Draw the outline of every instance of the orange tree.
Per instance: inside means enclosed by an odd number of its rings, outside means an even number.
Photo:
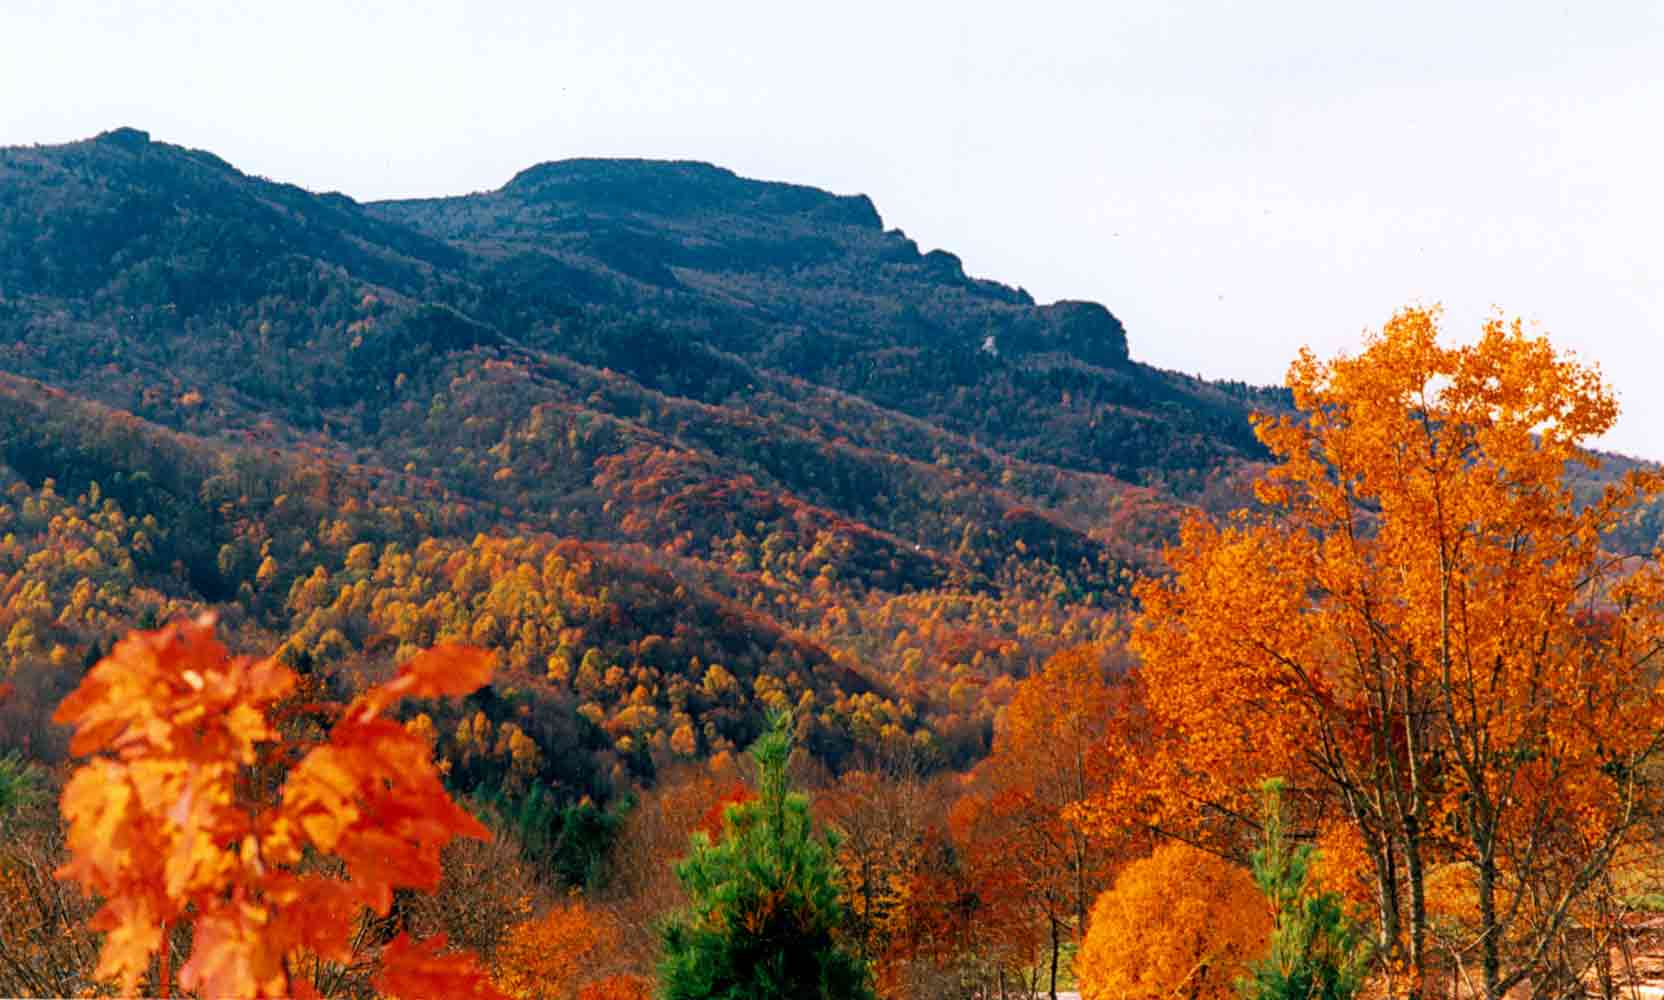
[[[978,769],[979,784],[954,810],[956,840],[972,879],[990,901],[1007,895],[1013,905],[1032,912],[1049,942],[1049,990],[1055,996],[1060,952],[1064,940],[1084,933],[1088,908],[1107,883],[1113,857],[1108,844],[1067,820],[1067,811],[1101,792],[1109,776],[1106,757],[1097,752],[1111,726],[1124,721],[1130,687],[1121,679],[1110,681],[1105,675],[1106,649],[1088,644],[1055,654],[1036,674],[1024,680],[1002,715],[991,755]]]
[[[1456,957],[1481,971],[1484,995],[1495,998],[1525,980],[1570,975],[1568,923],[1654,809],[1657,786],[1648,780],[1664,744],[1657,656],[1664,627],[1664,586],[1657,561],[1615,557],[1602,541],[1660,486],[1656,476],[1632,472],[1590,503],[1577,503],[1566,476],[1571,465],[1597,463],[1581,446],[1613,426],[1617,405],[1597,374],[1514,324],[1491,321],[1471,346],[1441,346],[1434,311],[1401,311],[1358,355],[1324,363],[1303,352],[1289,373],[1297,415],[1256,419],[1256,432],[1275,462],[1255,486],[1260,507],[1220,527],[1194,517],[1167,556],[1172,573],[1142,584],[1134,641],[1154,731],[1151,770],[1079,811],[1087,824],[1115,824],[1130,816],[1192,835],[1227,834],[1234,819],[1249,815],[1258,778],[1281,773],[1311,818],[1349,827],[1368,862],[1383,954],[1425,983],[1427,948],[1426,878],[1432,864],[1460,863],[1474,872],[1476,922]]]
[[[575,899],[552,907],[541,916],[515,926],[497,955],[496,983],[514,1000],[570,1000],[587,981],[603,979],[594,970],[610,965],[620,936],[617,928],[605,915]]]
[[[1088,930],[1076,960],[1076,973],[1084,1000],[1225,1000],[1235,995],[1234,981],[1263,949],[1272,924],[1268,908],[1248,873],[1222,858],[1181,843],[1170,842],[1158,847],[1152,855],[1129,864],[1093,905]]]
[[[214,637],[211,616],[129,636],[89,672],[54,718],[75,728],[71,752],[91,758],[73,774],[61,795],[70,859],[59,872],[105,900],[92,925],[105,934],[97,978],[118,980],[130,994],[158,956],[157,992],[171,990],[169,928],[190,924],[190,957],[178,971],[179,986],[205,996],[317,996],[311,973],[323,962],[354,962],[368,912],[387,918],[395,889],[432,889],[441,877],[440,848],[457,834],[486,840],[488,832],[446,795],[424,739],[387,716],[398,699],[466,695],[488,680],[492,658],[481,650],[449,645],[417,655],[384,684],[372,687],[341,710],[325,738],[309,748],[283,739],[274,724],[275,708],[296,689],[297,676],[274,659],[233,658]],[[401,932],[381,948],[373,988],[386,997],[498,997],[470,954],[446,954],[443,934],[417,943]],[[264,776],[275,770],[285,774],[274,795]]]

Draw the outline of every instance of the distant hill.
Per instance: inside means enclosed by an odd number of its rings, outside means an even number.
[[[1035,303],[1024,290],[968,277],[953,254],[921,251],[865,198],[742,178],[706,163],[579,159],[529,167],[493,193],[366,204],[245,175],[217,157],[121,129],[72,145],[0,149],[0,453],[17,502],[89,512],[105,502],[158,522],[126,583],[178,604],[224,608],[256,641],[288,642],[291,655],[346,676],[417,640],[475,629],[515,663],[517,696],[576,721],[567,736],[629,771],[650,772],[683,726],[702,752],[742,742],[763,703],[808,696],[825,711],[815,744],[829,760],[902,742],[945,760],[976,754],[1010,681],[1058,646],[1111,632],[1129,581],[1189,505],[1232,506],[1243,471],[1259,458],[1246,415],[1287,403],[1280,391],[1211,383],[1142,365],[1114,313],[1096,302]],[[70,595],[0,613],[0,632],[23,622],[58,639],[6,647],[13,673],[48,655],[90,656],[107,635],[57,626]],[[105,633],[157,610],[150,599],[109,611]],[[737,680],[738,695],[704,679],[715,656]],[[503,573],[527,578],[515,597],[490,582]],[[23,544],[59,545],[46,523]],[[27,582],[25,552],[9,586]]]

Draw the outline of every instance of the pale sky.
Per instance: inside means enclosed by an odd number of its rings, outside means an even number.
[[[211,0],[0,0],[0,145],[71,141],[123,124],[148,129],[156,139],[212,150],[245,171],[364,199],[491,190],[531,163],[580,155],[707,159],[746,175],[871,195],[888,225],[962,257],[970,273],[1025,287],[1037,297],[1101,300],[1126,322],[1135,358],[1209,376],[1277,383],[1300,344],[1326,355],[1355,348],[1401,304],[1443,302],[1451,334],[1469,336],[1494,307],[1537,323],[1559,344],[1601,364],[1624,408],[1608,447],[1664,460],[1664,395],[1654,390],[1664,342],[1664,2],[1403,2],[914,2],[770,3],[483,0],[401,3],[304,0],[250,4]]]

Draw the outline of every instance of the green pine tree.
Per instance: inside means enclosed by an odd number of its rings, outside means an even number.
[[[1308,887],[1309,871],[1318,854],[1310,844],[1291,845],[1286,832],[1282,812],[1282,781],[1273,778],[1263,783],[1262,847],[1251,855],[1254,879],[1273,907],[1274,921],[1267,956],[1249,965],[1249,975],[1238,981],[1238,991],[1245,1000],[1351,1000],[1361,991],[1368,968],[1371,947],[1362,927],[1344,913],[1340,896],[1333,892],[1311,892]]]
[[[759,798],[727,809],[721,840],[713,844],[704,833],[694,833],[690,856],[676,868],[691,905],[664,926],[660,992],[668,1000],[868,1000],[873,996],[867,966],[838,942],[837,932],[843,920],[835,869],[836,838],[814,836],[807,797],[790,789],[785,770],[792,746],[792,716],[781,712],[749,751],[759,771]]]
[[[42,773],[38,767],[30,763],[18,753],[8,753],[0,756],[0,820],[4,820],[8,815],[40,800],[44,794]]]

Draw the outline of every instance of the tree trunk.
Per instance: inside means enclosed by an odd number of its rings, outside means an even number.
[[[1378,945],[1381,955],[1392,956],[1398,953],[1401,942],[1401,934],[1395,853],[1389,840],[1383,837],[1380,847],[1372,852],[1376,876],[1377,899],[1379,915]]]
[[[1488,845],[1480,859],[1478,874],[1478,901],[1480,909],[1483,983],[1487,1000],[1501,1000],[1500,981],[1500,945],[1495,900],[1497,867],[1491,850]]]
[[[1411,995],[1419,997],[1424,994],[1427,978],[1425,938],[1427,922],[1424,887],[1424,868],[1422,854],[1422,840],[1418,819],[1413,815],[1406,818],[1406,865],[1410,896],[1409,956],[1413,979]]]
[[[1057,920],[1054,916],[1050,921],[1051,945],[1050,981],[1049,992],[1050,1000],[1057,1000],[1057,986],[1060,944],[1059,926]]]
[[[1076,844],[1075,872],[1076,878],[1075,909],[1075,936],[1077,941],[1083,941],[1087,922],[1088,901],[1085,875],[1086,853],[1085,837],[1076,835]],[[1081,800],[1085,801],[1083,791]]]

